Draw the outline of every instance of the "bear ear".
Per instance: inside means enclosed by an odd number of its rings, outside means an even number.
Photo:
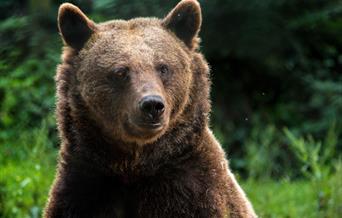
[[[72,4],[68,3],[64,3],[59,7],[58,18],[58,28],[61,35],[65,43],[69,46],[77,50],[80,50],[88,40],[95,31],[96,27],[93,21],[92,21],[77,7]]]
[[[183,0],[178,3],[174,9],[166,16],[162,22],[163,26],[175,33],[175,35],[179,38],[191,49],[194,47],[197,42],[197,36],[200,29],[201,24],[202,20],[201,13],[201,9],[199,3],[195,0]]]

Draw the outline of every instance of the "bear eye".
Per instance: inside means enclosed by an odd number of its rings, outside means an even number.
[[[169,71],[170,71],[168,66],[165,64],[160,64],[157,68],[157,69],[160,73],[160,74],[164,75],[169,73]]]
[[[126,78],[128,74],[129,70],[129,68],[127,67],[117,67],[119,68],[114,68],[111,74],[112,77],[120,78],[123,79],[121,78]]]

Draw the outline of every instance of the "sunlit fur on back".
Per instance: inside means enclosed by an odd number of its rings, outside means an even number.
[[[212,217],[255,217],[252,207],[230,172],[223,150],[214,137],[208,127],[210,107],[209,94],[210,85],[208,65],[198,50],[198,33],[201,22],[201,14],[199,4],[194,0],[182,0],[164,19],[150,18],[139,18],[126,21],[118,20],[97,24],[90,20],[76,7],[70,4],[62,4],[59,13],[59,28],[65,44],[62,57],[62,63],[58,66],[56,78],[57,88],[57,120],[61,141],[61,145],[58,170],[45,211],[45,217]],[[142,102],[152,96],[162,107],[157,116],[152,118],[151,112],[142,109]]]

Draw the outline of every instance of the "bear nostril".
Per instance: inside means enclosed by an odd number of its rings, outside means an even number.
[[[164,111],[165,109],[165,107],[163,99],[159,96],[153,95],[149,95],[151,96],[146,96],[142,98],[139,104],[140,109],[144,114],[153,119],[156,119],[160,117]]]
[[[157,112],[163,112],[164,110],[164,104],[161,102],[156,102],[154,108]]]

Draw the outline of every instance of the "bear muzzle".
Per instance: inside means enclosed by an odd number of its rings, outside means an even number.
[[[168,125],[169,117],[168,118],[169,113],[166,102],[161,95],[155,94],[148,94],[150,95],[145,95],[139,98],[137,101],[135,109],[127,113],[127,119],[124,125],[125,130],[127,134],[135,137],[136,138],[142,138],[147,139],[154,138],[159,135],[163,133],[165,129]]]

